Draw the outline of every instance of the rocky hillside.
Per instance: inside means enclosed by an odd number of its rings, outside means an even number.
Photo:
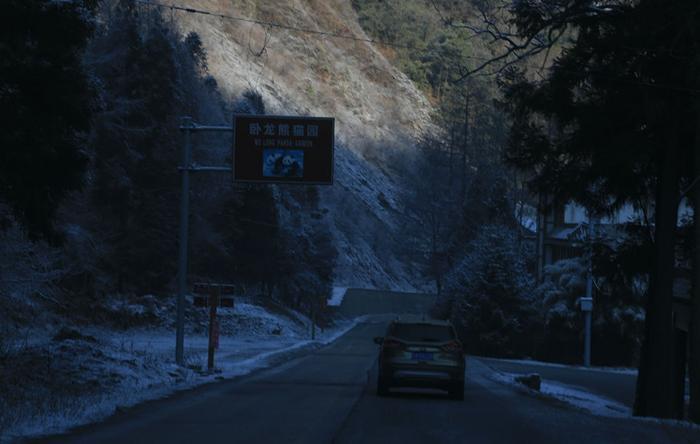
[[[194,30],[200,35],[208,55],[209,69],[225,95],[232,99],[251,88],[264,98],[267,113],[331,116],[336,118],[336,145],[335,186],[321,189],[322,202],[335,226],[333,231],[339,254],[335,284],[387,288],[409,288],[422,285],[421,280],[412,278],[411,265],[396,257],[403,241],[399,230],[406,222],[399,183],[400,175],[392,160],[413,149],[414,140],[430,126],[430,104],[407,77],[393,66],[371,42],[262,25],[258,22],[278,23],[291,27],[331,32],[358,39],[370,40],[362,29],[350,2],[339,0],[268,0],[256,1],[190,0],[176,4],[229,16],[251,19],[257,22],[227,19],[211,15],[164,10],[164,14],[174,20],[184,34]]]

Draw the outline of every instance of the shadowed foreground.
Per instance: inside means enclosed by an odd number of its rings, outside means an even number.
[[[468,360],[464,402],[450,401],[443,392],[426,390],[402,390],[385,399],[375,396],[376,350],[371,337],[383,334],[386,324],[385,318],[362,323],[331,345],[282,365],[242,379],[217,383],[179,394],[167,399],[147,403],[115,416],[103,423],[80,429],[70,434],[43,440],[47,442],[109,442],[113,443],[190,442],[252,443],[273,442],[347,442],[408,443],[435,442],[587,442],[643,443],[650,442],[700,442],[700,431],[673,427],[632,419],[616,419],[596,417],[549,400],[533,398],[489,379],[490,368],[476,361]]]

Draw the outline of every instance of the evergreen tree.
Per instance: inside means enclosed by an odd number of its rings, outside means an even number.
[[[505,85],[505,102],[514,120],[507,159],[513,164],[534,173],[531,184],[535,190],[565,199],[572,198],[594,210],[611,211],[626,202],[638,202],[650,194],[655,202],[654,239],[644,341],[635,409],[635,414],[677,418],[683,412],[676,399],[683,382],[676,369],[684,366],[675,359],[683,352],[674,348],[671,301],[675,260],[677,206],[680,194],[679,185],[688,174],[684,167],[690,164],[693,130],[696,121],[695,96],[688,93],[699,88],[695,54],[700,13],[695,1],[642,0],[638,2],[612,2],[604,7],[591,0],[570,0],[562,8],[559,1],[537,2],[517,2],[513,8],[514,22],[522,39],[569,30],[570,42],[554,62],[549,76],[541,81],[531,81],[523,75],[511,73]]]
[[[441,303],[448,307],[449,315],[459,332],[467,349],[474,353],[501,356],[518,356],[530,352],[531,344],[524,333],[529,331],[534,317],[534,299],[532,294],[533,284],[526,260],[530,255],[525,245],[517,243],[515,231],[511,227],[497,224],[483,226],[479,233],[467,246],[467,251],[446,276],[445,291]]]
[[[182,38],[166,24],[157,12],[138,10],[132,1],[124,0],[102,12],[109,17],[108,26],[101,27],[89,50],[88,63],[101,85],[100,109],[94,118],[95,128],[91,135],[93,166],[91,188],[92,203],[99,217],[94,223],[94,229],[107,234],[109,249],[100,259],[102,269],[115,278],[116,290],[126,292],[158,292],[167,289],[175,275],[177,217],[179,182],[178,172],[180,136],[178,129],[180,116],[187,115],[196,117],[201,103],[217,97],[200,97],[196,85],[204,85],[206,73],[206,56],[195,33]]]
[[[57,235],[53,225],[54,213],[67,192],[80,188],[87,162],[83,147],[83,136],[90,128],[92,94],[89,82],[82,64],[83,50],[92,31],[92,1],[56,2],[41,0],[10,0],[3,2],[0,20],[0,117],[3,129],[0,136],[0,199],[9,204],[18,219],[33,237],[43,236],[57,241]]]
[[[279,266],[279,232],[277,208],[270,185],[242,185],[240,191],[242,193],[239,207],[235,211],[235,218],[237,222],[236,233],[232,245],[238,275],[246,282],[252,285],[259,285],[262,293],[269,293],[275,281]]]
[[[318,313],[331,293],[337,253],[325,214],[319,207],[320,199],[318,186],[304,186],[280,190],[280,206],[287,211],[284,226],[280,233],[281,244],[279,262],[279,279],[277,283],[281,288],[282,297],[291,305],[308,312]]]

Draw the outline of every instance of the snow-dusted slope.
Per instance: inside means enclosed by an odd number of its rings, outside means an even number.
[[[336,280],[338,285],[406,289],[416,284],[406,276],[414,276],[394,257],[392,243],[400,237],[398,232],[403,217],[399,200],[399,190],[383,151],[390,147],[401,150],[411,150],[416,137],[430,127],[430,104],[408,78],[391,64],[372,43],[264,26],[254,23],[198,14],[175,12],[172,17],[184,33],[195,31],[199,34],[208,53],[209,69],[226,95],[233,100],[249,88],[257,91],[264,99],[268,113],[331,116],[336,118],[336,145],[335,186],[321,189],[322,206],[326,209],[339,253]],[[289,26],[331,32],[362,39],[367,39],[349,2],[342,0],[263,0],[259,1],[183,0],[177,4],[226,15],[284,24]]]
[[[175,335],[171,328],[138,328],[117,330],[100,327],[63,328],[57,332],[34,330],[30,336],[3,339],[3,357],[14,364],[4,369],[2,376],[12,382],[0,403],[0,442],[11,442],[38,435],[61,433],[72,427],[102,420],[116,412],[149,399],[159,398],[175,392],[219,379],[238,376],[272,365],[285,356],[320,347],[333,341],[355,325],[357,321],[342,321],[316,334],[316,340],[310,340],[310,320],[302,314],[289,310],[286,315],[252,303],[238,302],[235,308],[223,308],[219,310],[221,333],[215,362],[216,370],[213,374],[206,371],[208,337],[206,333],[206,309],[190,309],[185,342],[186,366],[177,366],[173,361]],[[164,325],[173,323],[175,309],[172,302],[164,304],[147,295],[139,302],[114,303],[113,309],[136,314],[151,313]]]

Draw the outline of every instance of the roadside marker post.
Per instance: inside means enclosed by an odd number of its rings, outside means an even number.
[[[593,245],[596,235],[596,229],[597,219],[589,218],[589,222],[587,239],[589,251],[588,256],[588,265],[586,287],[586,296],[579,299],[580,310],[584,313],[585,318],[584,335],[584,367],[591,367],[591,346],[592,324],[593,296]]]
[[[584,312],[585,318],[585,330],[584,353],[584,367],[590,367],[591,363],[591,333],[592,321],[593,297],[583,297],[579,299],[580,309]]]
[[[210,372],[214,369],[214,364],[215,342],[218,343],[218,338],[214,338],[218,333],[216,326],[217,318],[216,319],[217,311],[217,306],[219,305],[220,295],[220,286],[212,286],[209,295],[209,327],[208,354],[207,367]]]
[[[193,292],[195,295],[193,302],[195,306],[200,307],[209,308],[208,343],[208,354],[207,365],[208,371],[213,371],[214,367],[214,362],[215,350],[219,348],[220,326],[217,316],[217,311],[218,307],[223,307],[234,308],[234,299],[230,295],[236,291],[236,287],[232,285],[201,283],[197,283],[193,285]]]

